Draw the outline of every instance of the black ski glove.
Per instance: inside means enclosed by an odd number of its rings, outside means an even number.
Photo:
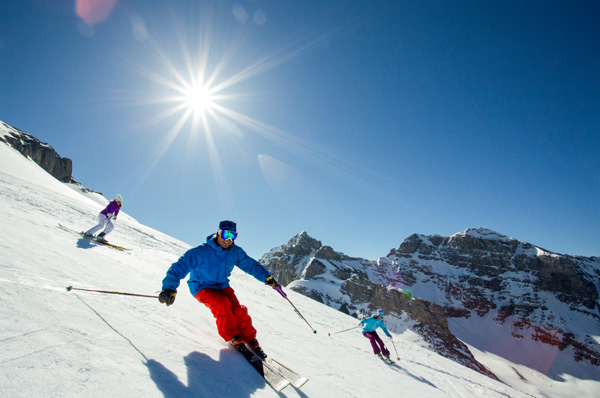
[[[274,289],[280,288],[278,287],[280,286],[277,282],[272,276],[267,277],[267,278],[265,283],[270,286]]]
[[[162,303],[166,304],[166,306],[169,306],[173,304],[175,300],[176,294],[175,290],[170,289],[166,289],[159,294],[159,302]]]

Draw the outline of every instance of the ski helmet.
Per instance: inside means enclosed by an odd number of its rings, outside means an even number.
[[[378,309],[377,311],[377,315],[381,317],[385,316],[384,315],[384,313],[383,309]]]

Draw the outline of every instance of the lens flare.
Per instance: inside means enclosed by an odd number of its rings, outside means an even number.
[[[103,22],[109,18],[116,4],[117,0],[77,0],[76,5],[76,15],[90,25],[96,24]]]

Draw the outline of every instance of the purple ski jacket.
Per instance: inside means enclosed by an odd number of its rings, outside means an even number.
[[[110,219],[112,215],[113,220],[114,218],[115,220],[120,210],[120,207],[116,201],[111,201],[104,210],[101,211],[101,214],[103,214],[108,218]]]

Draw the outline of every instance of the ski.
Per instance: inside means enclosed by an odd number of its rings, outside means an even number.
[[[79,232],[73,229],[67,227],[59,223],[59,228],[60,228],[67,231],[75,233],[85,238],[93,241],[110,247],[118,250],[125,251],[130,251],[134,249],[127,248],[110,243],[106,241],[99,240],[94,237],[91,237],[85,236],[83,232]]]
[[[280,392],[291,383],[288,380],[258,356],[248,349],[245,345],[242,344],[234,347],[248,362],[264,379],[275,391]]]
[[[290,369],[284,365],[273,359],[269,357],[263,359],[264,364],[265,363],[274,369],[292,384],[292,386],[298,389],[302,387],[309,379],[305,377]]]
[[[387,358],[382,355],[383,354],[377,354],[377,355],[381,361],[387,364],[395,364],[395,363],[391,358],[387,357]]]
[[[84,237],[99,243],[110,247],[115,249],[125,251],[130,251],[134,249],[128,248],[124,248],[126,247],[116,245],[108,242],[103,241],[93,238],[89,238],[84,236]]]

